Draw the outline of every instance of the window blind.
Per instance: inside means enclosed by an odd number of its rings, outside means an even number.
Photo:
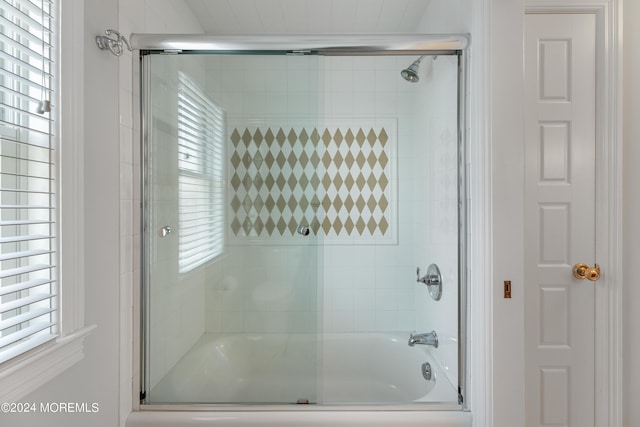
[[[179,253],[179,271],[184,274],[221,254],[224,248],[224,159],[225,113],[197,84],[184,73],[179,73],[178,105],[178,151],[179,219],[178,223]]]
[[[54,128],[51,113],[38,111],[39,104],[52,93],[53,73],[54,38],[52,25],[55,21],[54,6],[50,0],[3,0],[0,4],[0,364],[54,338],[57,330],[56,231],[56,171],[53,132]]]

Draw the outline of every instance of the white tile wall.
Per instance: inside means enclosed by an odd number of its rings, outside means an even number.
[[[120,163],[120,219],[121,253],[120,271],[121,290],[131,290],[139,288],[140,266],[140,247],[141,243],[139,207],[141,202],[140,183],[140,119],[138,110],[140,89],[137,78],[138,59],[132,53],[127,52],[119,58]],[[164,276],[168,279],[164,281],[156,280],[151,311],[157,312],[166,308],[166,316],[158,316],[153,321],[153,336],[151,384],[155,384],[192,345],[204,331],[204,273],[189,280],[177,281],[177,273]],[[202,32],[200,25],[191,11],[182,0],[128,0],[119,2],[118,30],[127,37],[134,32],[193,33]],[[125,311],[124,318],[132,316],[134,293],[121,291],[120,309]],[[130,384],[132,380],[131,360],[121,360],[121,384]],[[132,348],[132,330],[121,327],[121,345]],[[132,402],[127,393],[121,399],[122,414],[127,414]],[[161,256],[168,256],[166,248],[159,252]],[[132,320],[131,324],[136,325],[137,321]]]

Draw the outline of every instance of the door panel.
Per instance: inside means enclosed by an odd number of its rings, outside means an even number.
[[[594,426],[594,308],[595,288],[592,282],[573,278],[572,267],[577,263],[595,264],[595,101],[596,97],[595,48],[596,23],[594,14],[526,14],[525,19],[525,139],[526,161],[525,216],[527,227],[525,233],[525,290],[526,306],[525,321],[526,417],[528,426],[544,426],[551,425],[585,427]]]

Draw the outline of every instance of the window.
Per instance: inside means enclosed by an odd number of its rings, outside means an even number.
[[[178,151],[179,219],[178,223],[179,249],[179,272],[186,273],[223,253],[224,245],[224,172],[223,168],[225,123],[224,111],[193,81],[185,73],[179,73],[178,105],[178,131],[179,147]]]
[[[31,349],[55,338],[58,330],[56,248],[56,156],[53,134],[54,126],[48,100],[52,88],[54,69],[53,65],[54,41],[52,27],[54,9],[50,1],[5,0],[0,6],[0,249],[0,364]]]

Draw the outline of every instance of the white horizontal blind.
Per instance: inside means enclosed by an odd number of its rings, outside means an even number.
[[[179,184],[179,272],[185,273],[221,254],[224,248],[224,190],[223,179],[224,175],[223,160],[224,156],[225,116],[224,111],[194,82],[185,74],[181,72],[179,76],[178,107],[178,124],[179,148],[178,152]]]
[[[52,89],[54,41],[52,25],[55,21],[54,8],[50,0],[3,0],[0,6],[0,364],[55,337],[57,329],[56,234],[56,209],[55,155],[52,132],[54,128],[50,113],[37,114],[39,101],[47,98]]]

